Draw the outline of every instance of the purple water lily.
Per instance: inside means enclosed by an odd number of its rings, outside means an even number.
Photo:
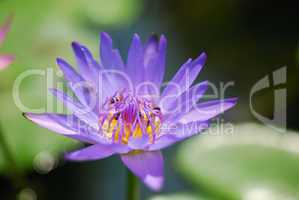
[[[86,47],[76,42],[71,43],[77,61],[78,71],[74,70],[64,59],[57,58],[57,63],[75,96],[74,98],[59,90],[55,89],[50,90],[55,96],[65,104],[72,114],[68,115],[64,114],[46,113],[41,114],[25,113],[25,117],[41,126],[68,137],[91,144],[85,148],[66,154],[66,159],[80,161],[101,159],[118,153],[124,164],[152,190],[157,191],[162,188],[164,179],[163,170],[163,157],[160,150],[199,133],[208,127],[210,120],[236,104],[236,98],[223,99],[204,102],[198,102],[208,87],[207,81],[196,84],[193,83],[206,61],[206,54],[204,53],[194,60],[190,59],[183,65],[167,85],[162,84],[165,70],[166,51],[167,41],[163,35],[159,37],[154,35],[143,45],[138,34],[134,35],[125,65],[118,50],[113,48],[110,36],[106,33],[101,33],[100,56],[100,61],[97,61]],[[164,89],[160,92],[162,85]]]
[[[8,31],[9,31],[12,18],[13,17],[8,17],[2,26],[0,26],[0,47],[4,41],[5,38]],[[10,64],[11,64],[14,59],[14,57],[13,55],[9,55],[5,54],[6,55],[0,55],[0,70],[4,69],[5,68]]]

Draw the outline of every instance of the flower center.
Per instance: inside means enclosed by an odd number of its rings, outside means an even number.
[[[134,96],[124,90],[118,92],[114,95],[106,100],[101,109],[99,120],[99,124],[103,133],[106,137],[114,142],[120,142],[124,144],[127,144],[130,137],[141,138],[143,134],[147,134],[149,138],[149,143],[154,143],[156,136],[159,134],[161,125],[162,118],[162,114],[159,107],[155,106],[153,102],[145,98],[139,97]]]

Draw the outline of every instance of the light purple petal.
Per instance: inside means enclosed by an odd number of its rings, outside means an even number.
[[[148,70],[147,68],[153,69],[153,68],[155,69],[157,63],[156,63],[158,59],[159,53],[159,37],[155,34],[153,34],[148,40],[146,44],[145,43],[144,54],[144,66],[148,72]]]
[[[215,117],[220,114],[233,107],[237,102],[237,98],[228,98],[230,99],[214,100],[197,104],[195,108],[190,112],[186,114],[179,119],[180,122],[184,124],[194,121],[205,121]]]
[[[155,141],[155,143],[149,146],[148,150],[152,151],[161,150],[170,146],[182,140],[184,139],[182,139],[177,137],[173,134],[165,134]]]
[[[161,99],[160,104],[160,108],[165,111],[166,111],[171,114],[174,114],[179,113],[177,114],[189,112],[189,109],[191,109],[192,105],[196,104],[198,101],[203,95],[207,89],[208,87],[208,81],[204,81],[193,86],[181,95],[172,97],[163,97],[166,99]]]
[[[97,130],[98,130],[98,116],[93,112],[93,108],[85,106],[81,104],[77,101],[63,92],[59,90],[55,89],[49,89],[49,91],[61,101],[69,110],[73,112],[74,115],[87,124]]]
[[[163,98],[166,96],[173,96],[181,94],[187,90],[196,78],[201,70],[203,66],[205,63],[207,56],[204,52],[200,56],[193,61],[190,59],[184,64],[183,65],[175,75],[173,78],[163,91],[161,97]]]
[[[192,107],[192,105],[196,104],[199,100],[204,94],[208,88],[208,81],[204,81],[204,82],[199,83],[190,88],[187,92],[183,93],[181,97],[182,99],[182,103],[180,106],[180,110],[183,112],[189,112]]]
[[[10,55],[1,55],[0,58],[0,70],[3,70],[4,69],[12,63],[15,58],[14,56]]]
[[[97,82],[98,74],[102,68],[98,62],[94,59],[92,54],[89,50],[88,48],[83,45],[81,45],[81,50],[85,58],[85,61],[87,65],[87,73],[84,78],[88,81],[90,81],[94,83],[95,85]]]
[[[36,114],[32,113],[24,113],[24,117],[37,124],[42,127],[46,128],[59,134],[81,141],[89,143],[103,142],[105,140],[103,140],[97,135],[90,131],[87,126],[85,126],[86,130],[80,129],[78,128],[80,122],[78,121],[76,117],[68,115],[49,113]]]
[[[114,144],[94,144],[94,145],[66,154],[65,157],[66,159],[74,161],[81,161],[96,160],[105,158],[117,153],[127,153],[129,150],[127,146],[126,145]]]
[[[90,80],[90,71],[88,63],[85,57],[85,55],[81,46],[78,42],[72,42],[72,46],[75,56],[79,70],[80,73],[85,80]]]
[[[121,57],[119,52],[118,49],[113,49],[111,37],[107,33],[103,32],[100,35],[100,42],[101,40],[100,47],[100,58],[102,63],[105,68],[112,69],[121,69],[121,71],[124,67],[124,64]]]
[[[90,100],[91,96],[90,95],[90,91],[88,90],[91,90],[88,86],[87,82],[73,69],[71,65],[70,65],[64,60],[60,58],[57,58],[57,63],[64,75],[64,78],[68,81],[68,85],[72,90],[80,101],[82,103],[86,105],[88,105],[88,103]]]
[[[102,159],[110,156],[114,154],[116,152],[114,152],[109,148],[100,144],[96,144],[86,148],[69,153],[65,155],[65,158],[69,160],[76,161],[85,161]]]
[[[133,82],[133,83],[137,84],[143,81],[144,79],[144,57],[144,52],[140,37],[136,34],[134,34],[131,44],[128,54],[127,63],[127,72]]]
[[[82,45],[77,42],[73,42],[72,45],[76,58],[79,69],[80,74],[87,83],[91,83],[93,92],[98,94],[100,99],[113,95],[116,91],[120,89],[121,87],[126,86],[123,80],[118,81],[120,75],[119,74],[124,71],[118,72],[121,70],[110,71],[104,70],[104,67],[99,64],[93,57],[91,53],[88,48]],[[112,50],[112,54],[114,55],[116,51]],[[109,69],[112,70],[114,69]],[[87,85],[89,84],[84,84]]]
[[[10,26],[12,22],[12,16],[11,16],[7,17],[7,18],[2,26],[0,26],[0,45],[2,44],[6,36],[6,35],[10,28]]]
[[[138,88],[138,95],[142,95],[151,96],[150,98],[155,98],[153,99],[156,103],[158,99],[157,99],[160,95],[160,90],[161,84],[163,80],[165,69],[166,52],[166,48],[167,44],[166,39],[163,35],[160,38],[156,35],[152,35],[146,43],[144,49],[144,70],[143,75],[144,83],[142,87]]]
[[[162,136],[158,138],[157,139],[154,144],[150,145],[148,149],[151,151],[156,150],[160,150],[176,143],[177,142],[184,140],[193,136],[200,133],[209,127],[209,122],[191,122],[187,124],[177,124],[174,126],[170,126],[172,127],[167,130],[162,130]]]
[[[152,82],[158,86],[159,87],[161,86],[160,85],[163,80],[165,68],[166,52],[167,43],[166,38],[162,35],[160,38],[156,35],[152,35],[147,42],[145,46],[144,55],[144,65],[146,73],[146,78],[145,76],[146,81],[148,81]]]
[[[64,77],[68,82],[75,83],[85,80],[74,70],[72,66],[63,59],[61,58],[57,58],[57,64],[60,68],[64,74]]]
[[[149,138],[147,134],[142,134],[142,137],[140,138],[136,138],[132,136],[129,138],[128,145],[131,149],[137,150],[141,150],[146,149],[144,148],[148,145],[149,141]]]
[[[128,154],[121,155],[121,158],[124,164],[138,177],[150,188],[155,191],[159,191],[162,188],[164,180],[164,171],[163,173],[164,164],[163,157],[160,151],[152,151],[150,152],[140,152],[138,153],[132,152]]]

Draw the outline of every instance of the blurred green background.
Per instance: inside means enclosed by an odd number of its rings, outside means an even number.
[[[16,54],[16,62],[0,74],[0,121],[18,167],[30,182],[30,187],[20,192],[15,190],[9,175],[11,170],[5,161],[3,153],[0,147],[0,198],[5,200],[18,198],[24,200],[43,199],[124,199],[126,170],[116,156],[105,160],[83,163],[72,163],[63,161],[61,154],[80,145],[75,141],[58,136],[27,121],[22,116],[22,112],[14,103],[12,92],[14,81],[24,70],[53,68],[59,79],[59,73],[55,64],[56,57],[63,57],[73,61],[70,43],[75,40],[87,45],[98,58],[99,32],[104,31],[110,33],[114,40],[114,45],[120,48],[123,57],[125,57],[133,33],[138,32],[144,40],[152,33],[165,34],[168,39],[168,51],[166,80],[170,78],[187,58],[196,56],[204,50],[208,55],[208,62],[198,80],[208,80],[216,85],[233,81],[235,85],[226,91],[226,96],[239,96],[238,105],[223,116],[222,123],[234,123],[234,134],[223,134],[223,129],[216,129],[215,134],[204,134],[188,141],[165,150],[166,178],[165,186],[160,194],[155,194],[142,186],[141,199],[164,200],[175,199],[240,199],[249,200],[286,199],[291,200],[299,199],[299,134],[295,131],[279,132],[263,125],[252,114],[249,107],[249,93],[254,84],[262,78],[283,66],[287,66],[287,83],[279,88],[287,88],[287,127],[291,130],[298,130],[297,105],[299,94],[297,89],[299,52],[298,42],[299,30],[298,2],[290,0],[283,1],[233,0],[213,1],[191,0],[108,0],[42,0],[0,0],[0,23],[9,15],[15,14],[11,30],[0,52]],[[38,77],[26,80],[21,85],[20,98],[28,108],[37,108],[45,106],[45,99],[49,97],[45,88],[46,81]],[[255,109],[263,116],[272,117],[274,102],[274,87],[271,86],[255,95],[253,101]]]

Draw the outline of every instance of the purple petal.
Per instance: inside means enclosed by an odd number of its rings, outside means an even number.
[[[112,39],[111,38],[107,33],[103,32],[100,35],[100,42],[101,40],[100,47],[100,58],[102,63],[105,68],[112,69],[122,69],[124,68],[124,64],[121,57],[119,52],[117,49],[113,49],[112,43]]]
[[[61,58],[57,58],[57,64],[60,68],[64,74],[64,78],[69,82],[76,83],[82,81],[83,81],[83,79],[73,68],[73,67],[64,60]]]
[[[159,54],[157,62],[156,71],[152,74],[154,78],[153,81],[159,88],[161,84],[162,84],[164,76],[166,63],[167,44],[166,36],[162,35],[160,37],[159,45],[158,50],[159,48]]]
[[[164,175],[163,168],[164,164],[163,157],[160,151],[152,151],[150,152],[139,152],[141,153],[132,152],[128,154],[121,155],[121,158],[124,164],[138,177],[150,188],[155,191],[159,191],[162,188],[164,180]]]
[[[145,46],[144,53],[144,67],[148,70],[147,68],[155,68],[156,63],[159,55],[159,37],[155,34],[153,34],[149,39],[147,42]]]
[[[127,146],[126,145],[114,144],[94,144],[94,145],[66,154],[65,157],[66,159],[76,161],[81,161],[96,160],[105,158],[117,153],[127,153],[129,150]]]
[[[172,134],[166,134],[160,137],[160,138],[156,140],[154,144],[150,145],[148,150],[152,151],[161,150],[170,146],[184,139],[179,138]]]
[[[237,102],[237,98],[228,98],[230,99],[214,100],[197,104],[195,108],[190,112],[183,116],[179,119],[180,122],[185,124],[194,121],[205,121],[215,117],[220,114],[233,107]]]
[[[83,77],[86,82],[92,83],[93,86],[96,87],[98,86],[98,82],[100,73],[101,67],[94,59],[91,53],[88,49],[88,48],[76,42],[74,42],[72,43],[73,51],[74,51],[78,66],[80,75]],[[98,88],[92,88],[95,90]]]
[[[115,91],[108,87],[112,85],[109,83],[111,82],[107,81],[106,76],[103,77],[102,81],[98,82],[97,78],[98,72],[96,68],[97,67],[90,68],[94,70],[95,71],[90,74],[93,74],[92,80],[84,80],[79,73],[77,73],[75,69],[69,64],[64,60],[58,57],[57,62],[57,63],[61,70],[63,71],[65,79],[68,81],[68,85],[74,93],[81,103],[87,106],[90,105],[95,104],[94,108],[94,112],[98,113],[99,112],[98,105],[99,102],[103,102],[103,99],[107,96],[112,94],[111,91]],[[83,46],[81,51],[85,51]],[[100,91],[98,87],[98,86],[100,86]]]
[[[92,127],[97,130],[98,128],[98,119],[97,115],[93,112],[93,108],[85,106],[81,104],[77,101],[69,96],[63,92],[56,89],[49,89],[50,92],[55,96],[62,102],[63,102],[66,107],[71,111],[72,111],[74,115],[84,122]]]
[[[64,75],[64,78],[68,81],[68,85],[72,90],[80,101],[82,103],[86,105],[87,105],[90,100],[91,96],[90,98],[89,88],[87,88],[87,82],[85,82],[83,78],[72,68],[72,66],[67,63],[67,62],[60,58],[57,58],[57,63]]]
[[[76,117],[68,115],[49,113],[38,114],[30,113],[24,113],[24,117],[37,124],[42,127],[43,127],[60,134],[77,140],[89,143],[103,142],[100,137],[92,133],[87,132],[87,128],[85,125],[86,129],[84,130],[79,130],[77,126],[80,126],[78,121]]]
[[[136,138],[132,136],[129,138],[128,145],[131,149],[137,150],[141,150],[146,149],[144,148],[148,145],[149,141],[149,138],[147,134],[142,134],[142,137],[140,138]]]
[[[208,81],[204,81],[195,85],[182,94],[178,96],[170,97],[163,97],[166,99],[161,99],[160,104],[161,102],[160,107],[164,110],[173,114],[178,112],[178,114],[188,112],[192,105],[197,103],[197,102],[203,95],[207,89],[208,87]]]
[[[147,42],[145,46],[144,53],[144,66],[145,70],[144,75],[145,81],[149,82],[154,84],[155,88],[149,86],[146,88],[144,88],[144,93],[147,94],[154,94],[157,92],[153,89],[158,88],[160,88],[160,86],[163,80],[165,68],[166,50],[166,44],[167,46],[166,38],[162,35],[159,41],[159,37],[156,35],[152,35]],[[157,97],[159,94],[158,92]]]
[[[167,130],[161,130],[163,131],[163,135],[156,140],[155,143],[149,146],[149,150],[153,151],[154,150],[159,150],[167,147],[176,143],[177,142],[184,140],[193,136],[200,133],[209,127],[209,122],[191,122],[187,124],[178,124],[174,126]]]
[[[166,38],[162,35],[160,38],[156,35],[152,35],[147,42],[145,46],[144,55],[144,66],[146,70],[146,80],[151,81],[159,86],[163,80],[164,75],[165,67],[166,52],[167,42]]]
[[[181,97],[182,99],[182,105],[180,106],[180,110],[183,112],[189,112],[189,111],[192,107],[204,94],[208,88],[208,81],[204,81],[204,82],[199,83],[190,88],[187,92],[183,93]]]
[[[187,90],[196,78],[201,70],[206,60],[207,56],[204,52],[198,58],[193,61],[190,59],[184,64],[183,65],[175,75],[168,86],[163,90],[162,97],[169,96],[173,96],[181,94]]]
[[[88,80],[89,74],[89,67],[87,62],[85,56],[84,52],[83,52],[80,44],[76,42],[72,42],[72,46],[75,56],[79,70],[80,74],[87,80]]]
[[[10,55],[3,55],[1,56],[0,57],[0,70],[3,70],[4,69],[12,63],[15,58],[14,56]]]
[[[72,152],[65,155],[65,158],[69,160],[76,161],[81,161],[96,160],[105,158],[110,156],[114,154],[115,152],[105,146],[104,146],[100,144],[96,144],[83,149]]]
[[[100,70],[103,69],[99,64],[93,57],[92,53],[90,52],[88,48],[82,45],[81,46],[81,50],[85,58],[86,63],[88,67],[87,68],[87,73],[85,77],[87,81],[90,79],[90,81],[96,84],[97,82],[97,80],[96,80],[98,76],[97,76]]]
[[[143,81],[144,79],[144,59],[143,55],[144,53],[142,44],[140,38],[137,34],[134,34],[131,44],[128,54],[127,63],[127,72],[133,82],[133,83],[137,84]]]
[[[6,36],[6,35],[10,28],[12,21],[12,16],[11,16],[7,17],[7,18],[4,23],[0,28],[0,45],[2,44]],[[1,70],[1,66],[0,68]]]

